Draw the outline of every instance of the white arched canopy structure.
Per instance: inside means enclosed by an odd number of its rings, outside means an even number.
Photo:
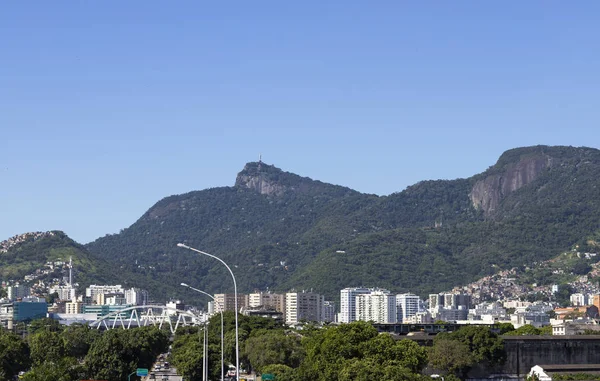
[[[153,325],[161,328],[165,325],[169,326],[171,333],[175,333],[179,326],[198,325],[205,324],[208,319],[208,314],[203,314],[197,315],[190,312],[162,305],[145,305],[141,306],[134,306],[115,311],[101,317],[88,325],[97,329],[110,329],[119,328],[126,329]]]

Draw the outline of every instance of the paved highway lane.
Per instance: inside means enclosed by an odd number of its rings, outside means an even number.
[[[182,376],[178,375],[176,369],[172,367],[168,369],[163,369],[155,371],[151,371],[148,376],[143,378],[143,381],[183,381]]]

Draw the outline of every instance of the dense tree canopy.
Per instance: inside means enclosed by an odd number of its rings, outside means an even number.
[[[395,341],[386,334],[379,335],[370,323],[362,322],[355,322],[348,324],[343,324],[338,327],[332,327],[317,331],[305,339],[304,343],[307,355],[298,370],[297,376],[301,379],[321,380],[342,379],[346,377],[356,377],[356,379],[378,379],[373,377],[395,377],[386,379],[406,379],[407,375],[418,378],[418,374],[427,363],[427,350],[414,342],[407,340]]]
[[[10,380],[21,371],[26,370],[30,365],[29,348],[24,340],[18,336],[3,329],[0,329],[0,380]]]
[[[434,344],[429,354],[429,361],[436,368],[450,372],[455,374],[462,375],[473,365],[477,363],[484,365],[491,366],[502,364],[505,360],[506,356],[502,339],[487,327],[471,326],[466,326],[450,333],[441,333],[437,335],[434,340]]]
[[[261,372],[265,366],[278,364],[288,366],[292,368],[297,368],[305,357],[304,349],[301,344],[300,335],[297,333],[286,332],[282,330],[264,330],[253,335],[246,340],[244,346],[244,357],[246,357],[254,370]]]
[[[102,333],[92,344],[85,358],[85,362],[88,373],[96,378],[111,381],[119,381],[127,378],[128,374],[138,368],[150,368],[157,356],[167,350],[169,343],[169,333],[154,327],[140,327],[132,330],[109,330]]]

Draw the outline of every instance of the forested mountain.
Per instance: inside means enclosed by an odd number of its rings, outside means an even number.
[[[286,172],[262,162],[248,163],[238,175],[234,186],[215,188],[167,197],[156,203],[135,223],[118,234],[104,236],[85,246],[91,253],[125,274],[134,274],[138,286],[148,288],[158,301],[185,293],[178,285],[182,281],[209,292],[232,291],[232,284],[225,269],[215,261],[176,246],[178,241],[219,256],[234,268],[241,292],[268,288],[272,290],[313,289],[335,299],[340,288],[357,285],[386,287],[396,292],[409,291],[424,294],[466,283],[499,269],[550,258],[597,231],[600,225],[600,150],[587,148],[535,146],[506,151],[489,170],[467,179],[424,181],[388,196],[369,195]]]

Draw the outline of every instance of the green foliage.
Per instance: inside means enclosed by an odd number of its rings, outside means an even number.
[[[298,337],[284,337],[281,324],[272,319],[255,316],[238,315],[240,346],[240,364],[241,368],[247,368],[248,362],[255,367],[259,367],[274,359],[296,366],[302,357],[302,348],[297,344]],[[193,379],[202,375],[203,330],[197,327],[180,327],[176,332],[172,346],[171,362],[184,377]],[[221,322],[220,314],[215,314],[209,321],[208,327],[209,363],[210,378],[219,378],[221,373],[220,365],[221,357]],[[224,314],[224,353],[225,367],[229,364],[235,364],[235,314],[227,310]],[[250,352],[249,349],[260,347],[266,353],[258,353]],[[266,341],[264,342],[254,337],[261,337]],[[282,349],[282,353],[276,352]]]
[[[412,340],[402,340],[396,341],[389,335],[385,334],[381,334],[361,344],[361,351],[364,357],[373,359],[378,364],[385,364],[403,368],[411,372],[418,373],[427,365],[427,351]]]
[[[501,364],[505,361],[506,355],[504,348],[502,339],[487,327],[467,326],[451,333],[441,333],[436,336],[434,340],[434,344],[429,354],[429,361],[436,368],[444,370],[458,375],[463,374],[473,365],[477,363],[488,365],[496,365]]]
[[[38,366],[45,362],[57,362],[67,355],[67,349],[60,333],[56,332],[42,330],[28,337],[31,359],[34,366]]]
[[[203,341],[202,330],[195,326],[194,329],[188,329],[184,332],[178,331],[172,345],[172,352],[169,359],[172,364],[185,379],[194,380],[198,380],[202,379],[203,371]],[[209,363],[209,369],[213,368]]]
[[[45,362],[34,366],[23,376],[22,380],[27,381],[78,381],[85,378],[86,374],[84,366],[80,364],[75,358],[65,357],[57,360]]]
[[[526,324],[513,331],[506,332],[505,335],[510,336],[534,335],[552,335],[552,326],[547,326],[540,328],[538,328],[530,324]]]
[[[515,329],[512,323],[496,323],[494,326],[494,328],[498,329],[498,334],[501,335],[505,334],[508,332],[514,331]]]
[[[165,352],[169,344],[169,334],[154,327],[140,327],[132,330],[109,330],[102,333],[92,344],[85,358],[85,363],[89,376],[98,379],[105,379],[109,381],[125,380],[129,374],[137,368],[150,368],[155,359],[160,353]]]
[[[506,354],[504,350],[503,340],[496,334],[486,327],[471,326],[467,326],[461,328],[454,332],[447,334],[451,339],[457,340],[468,345],[474,360],[479,363],[484,362],[493,365],[501,364],[505,361]]]
[[[579,259],[581,260],[576,261],[572,268],[572,272],[577,275],[584,275],[588,273],[592,270],[592,268],[589,262],[584,259]]]
[[[560,284],[558,290],[553,296],[556,301],[560,306],[565,307],[570,306],[571,304],[570,297],[574,292],[574,290],[572,286],[568,284]]]
[[[27,328],[30,335],[32,335],[43,331],[46,332],[60,332],[65,328],[58,322],[60,321],[50,318],[42,318],[40,319],[36,319],[30,322]]]
[[[65,328],[61,335],[69,355],[81,361],[85,357],[94,341],[101,335],[98,330],[91,328],[87,325],[74,324]]]
[[[322,380],[339,379],[384,379],[388,380],[403,379],[414,379],[427,363],[427,354],[426,349],[409,340],[395,341],[388,335],[384,334],[378,335],[376,330],[367,322],[356,322],[348,324],[343,324],[338,327],[325,328],[306,338],[303,343],[306,349],[306,357],[298,369],[297,375],[302,379]]]
[[[300,381],[296,374],[296,369],[290,367],[286,365],[280,364],[271,364],[273,365],[268,365],[263,368],[263,374],[274,374],[276,381]]]
[[[10,380],[20,372],[25,370],[30,366],[29,349],[26,343],[18,336],[3,329],[0,329],[0,380]]]
[[[277,364],[289,366],[291,368],[297,368],[304,358],[305,354],[300,342],[300,338],[298,334],[292,333],[287,333],[281,330],[265,330],[261,332],[253,335],[246,340],[244,344],[243,356],[248,359],[253,369],[261,373],[265,366]]]
[[[583,381],[596,380],[600,380],[600,375],[596,374],[577,373],[573,373],[571,374],[554,374],[552,377],[553,380],[562,381]]]
[[[468,344],[446,337],[436,338],[434,345],[429,352],[429,362],[434,368],[457,374],[462,373],[472,366],[475,362],[474,358],[470,352]]]

